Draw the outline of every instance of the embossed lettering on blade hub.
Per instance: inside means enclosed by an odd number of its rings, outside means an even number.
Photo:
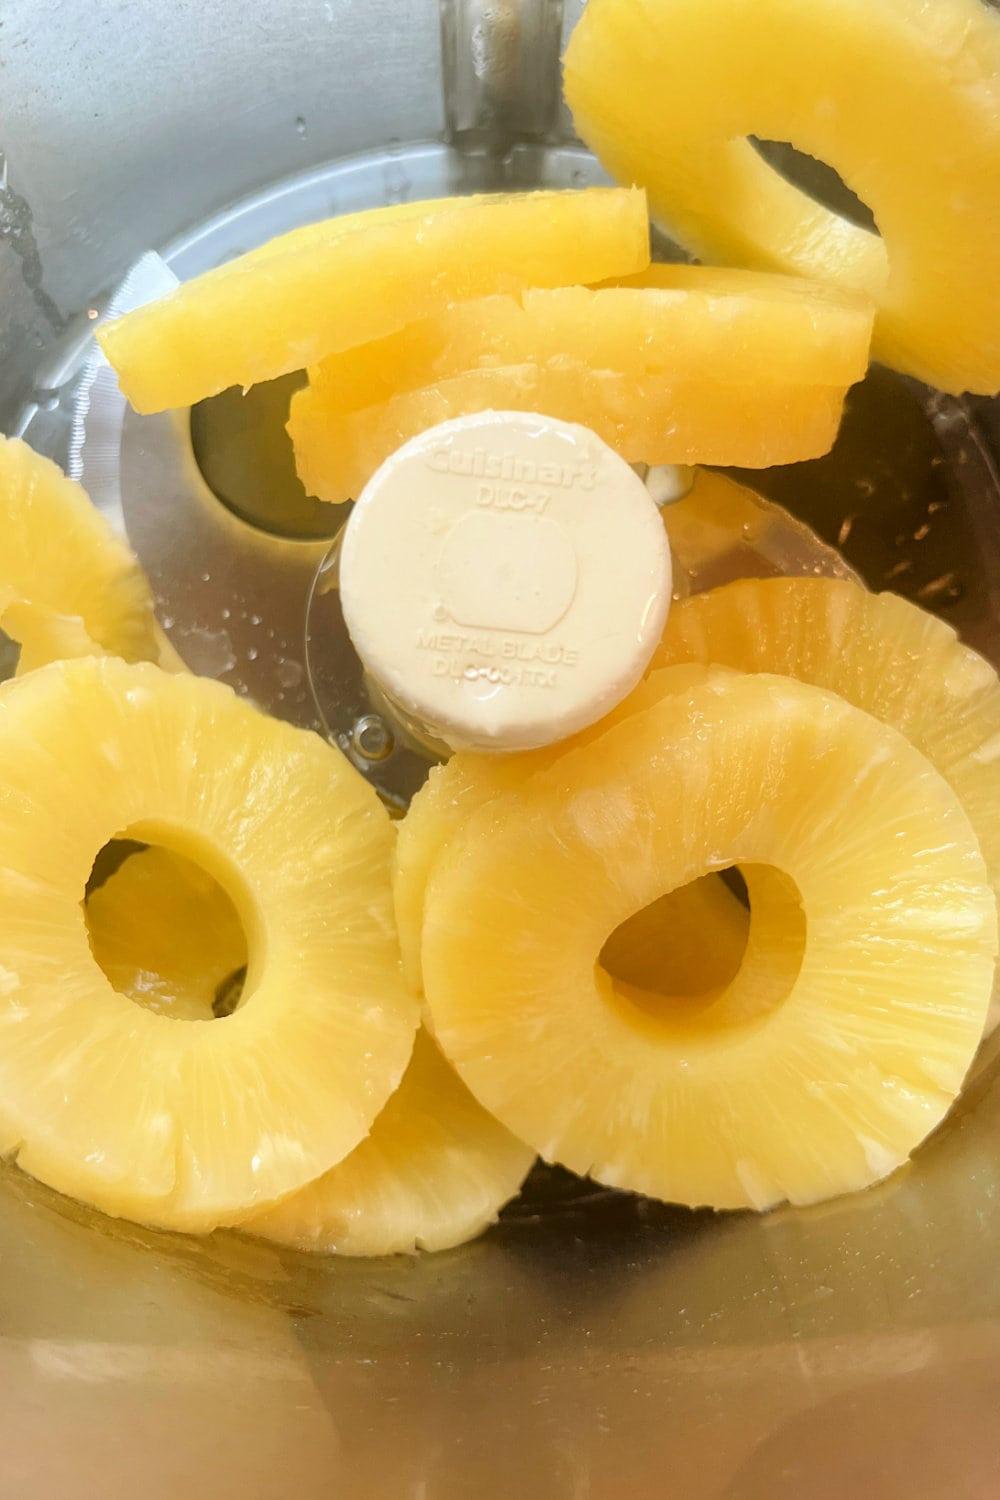
[[[517,453],[511,449],[490,449],[479,445],[469,448],[452,442],[435,447],[429,456],[428,465],[436,474],[452,474],[456,476],[514,481],[520,484],[536,484],[551,488],[570,488],[577,485],[586,490],[594,490],[598,480],[598,467],[591,462],[569,463],[536,460]]]
[[[366,669],[407,719],[458,749],[528,750],[566,737],[608,711],[639,679],[662,630],[670,595],[671,564],[663,522],[643,483],[625,461],[588,429],[538,413],[487,410],[442,423],[405,443],[369,480],[350,515],[341,549],[340,591],[345,622]]]

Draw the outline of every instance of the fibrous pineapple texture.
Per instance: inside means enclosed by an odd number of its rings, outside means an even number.
[[[1000,683],[991,665],[962,643],[949,625],[893,594],[873,595],[850,583],[821,578],[740,580],[682,602],[672,612],[653,663],[660,667],[682,662],[718,663],[740,671],[778,673],[827,689],[900,731],[930,762],[956,793],[977,835],[990,880],[1000,900],[1000,798],[997,791],[997,766],[1000,761]],[[988,1030],[1000,1020],[999,999],[990,1008]]]
[[[56,465],[16,439],[0,438],[0,628],[20,644],[19,672],[24,672],[52,660],[107,652],[132,661],[157,659],[160,649],[150,591],[138,563],[125,544],[116,537],[80,486],[66,477]]]
[[[873,353],[883,362],[946,390],[994,393],[1000,386],[1000,218],[1000,16],[977,0],[738,0],[590,0],[565,56],[565,92],[579,133],[618,180],[646,185],[653,213],[685,246],[707,261],[797,274],[868,292],[878,305]],[[832,166],[873,212],[880,234],[857,226],[820,205],[765,162],[748,137],[788,143]]]
[[[328,357],[310,371],[310,384],[334,411],[357,410],[474,369],[569,358],[599,369],[719,384],[746,383],[813,385],[845,388],[865,376],[874,308],[868,298],[805,280],[734,270],[682,265],[658,265],[614,285],[593,289],[581,286],[527,290],[519,296],[497,296],[456,304],[435,315],[413,322],[394,334]]]
[[[418,1034],[411,1062],[400,1085],[374,1123],[370,1135],[344,1161],[309,1186],[244,1225],[248,1232],[307,1250],[363,1256],[452,1248],[478,1235],[495,1220],[500,1209],[518,1191],[534,1159],[534,1151],[521,1143],[479,1104],[441,1054],[432,1038],[423,1030]]]
[[[217,683],[104,658],[54,664],[4,685],[0,701],[0,1142],[29,1173],[110,1213],[175,1228],[205,1229],[238,1219],[315,1179],[362,1141],[406,1069],[417,1021],[417,1004],[401,981],[389,890],[393,826],[373,792],[342,756],[311,734],[268,719]],[[95,855],[114,837],[159,844],[208,869],[232,899],[246,933],[249,962],[243,1002],[232,1015],[208,1021],[173,1018],[118,994],[92,955],[82,903]]]
[[[629,284],[593,290],[581,286],[525,291],[520,298],[494,297],[457,305],[414,323],[389,337],[330,357],[310,372],[310,386],[294,396],[289,425],[300,475],[309,492],[336,503],[357,494],[370,474],[402,442],[440,421],[485,408],[538,410],[589,426],[629,461],[763,465],[814,457],[828,450],[835,437],[847,388],[866,373],[873,310],[867,299],[784,278],[690,267],[655,267]]]
[[[991,990],[996,949],[996,906],[974,833],[952,790],[903,736],[839,698],[786,678],[705,671],[702,679],[612,728],[535,778],[530,787],[488,804],[459,830],[430,878],[421,957],[425,992],[441,1048],[482,1103],[545,1157],[609,1183],[683,1203],[761,1209],[785,1199],[804,1203],[866,1186],[897,1167],[941,1119],[956,1095],[979,1040]],[[624,996],[596,962],[610,931],[665,892],[727,865],[775,870],[796,893],[806,929],[779,926],[772,941],[751,941],[737,977],[714,1000],[649,1009]],[[772,976],[783,966],[787,988],[776,992]]]
[[[393,892],[404,970],[415,990],[421,987],[421,946],[427,886],[434,867],[458,830],[474,812],[503,794],[523,788],[534,775],[557,764],[568,751],[595,738],[660,698],[668,685],[683,684],[693,674],[655,673],[637,686],[609,715],[566,741],[536,751],[502,756],[460,752],[432,771],[399,826],[394,863]],[[671,939],[675,929],[689,926],[692,918],[729,918],[726,940],[714,960],[706,960],[704,989],[728,966],[734,948],[742,952],[747,930],[727,901],[713,892],[673,892],[648,913],[635,919],[645,947],[630,959],[635,972],[642,972],[650,983],[677,992],[687,989],[693,972],[702,973],[682,936],[675,945]]]
[[[336,1167],[242,1225],[248,1232],[307,1250],[352,1255],[376,1255],[448,1248],[480,1233],[519,1187],[534,1154],[510,1135],[472,1097],[425,1033],[419,1033],[404,1079],[376,1119],[367,1138]],[[116,989],[137,1003],[170,1015],[207,1019],[220,990],[246,962],[246,944],[234,908],[220,886],[196,866],[163,849],[152,848],[132,855],[88,900],[88,922],[93,952]]]

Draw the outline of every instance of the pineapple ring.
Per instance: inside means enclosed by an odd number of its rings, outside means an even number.
[[[564,64],[565,92],[579,134],[619,180],[646,184],[653,214],[702,259],[808,276],[871,293],[878,305],[875,357],[944,390],[994,393],[1000,386],[1000,326],[996,290],[1000,275],[996,206],[1000,193],[1000,21],[981,0],[944,0],[932,7],[914,0],[809,0],[591,0],[570,41]],[[826,210],[768,166],[745,137],[787,141],[835,167],[874,212],[883,239]]]
[[[307,1250],[352,1255],[380,1255],[449,1248],[480,1234],[519,1188],[535,1156],[481,1108],[442,1057],[434,1043],[421,1030],[403,1080],[373,1124],[370,1135],[339,1164],[313,1182],[240,1225],[246,1232]],[[139,1003],[176,1016],[207,1017],[220,983],[246,962],[245,942],[231,903],[201,870],[165,850],[153,847],[131,856],[88,900],[88,922],[94,954],[118,991]]]
[[[655,668],[694,662],[723,665],[739,671],[779,673],[833,692],[902,733],[927,759],[956,793],[976,833],[991,882],[1000,907],[1000,799],[997,788],[997,761],[1000,756],[1000,680],[990,664],[960,641],[951,626],[894,594],[871,594],[849,582],[819,578],[742,579],[676,604],[654,659]],[[986,1024],[987,1035],[1000,1023],[1000,976]]]
[[[104,657],[50,665],[0,689],[0,1147],[41,1181],[116,1215],[173,1228],[205,1229],[236,1220],[315,1179],[358,1145],[405,1071],[418,1018],[416,1002],[401,980],[389,889],[393,826],[373,791],[340,755],[311,734],[266,718],[218,683]],[[207,867],[234,901],[248,938],[249,968],[243,1004],[225,1019],[197,1023],[154,1013],[117,994],[91,955],[81,901],[95,856],[108,840],[126,835],[154,842]]]
[[[465,824],[432,875],[424,924],[423,963],[426,996],[440,1047],[481,1102],[543,1156],[613,1185],[692,1205],[764,1208],[784,1199],[805,1203],[866,1186],[897,1167],[943,1117],[959,1089],[976,1047],[992,987],[997,911],[973,831],[951,789],[900,734],[834,696],[788,679],[705,670],[701,678],[568,756],[519,793],[488,805]],[[731,1013],[728,988],[710,1008],[664,1008],[656,1017],[626,1003],[596,965],[608,932],[640,907],[709,870],[732,865],[771,865],[795,884],[807,921],[800,965],[786,996]],[[770,955],[747,953],[764,983]]]
[[[106,652],[132,660],[157,660],[161,650],[149,587],[133,554],[113,533],[80,486],[66,477],[54,463],[38,454],[20,440],[0,437],[0,628],[22,645],[19,674],[55,659]]]

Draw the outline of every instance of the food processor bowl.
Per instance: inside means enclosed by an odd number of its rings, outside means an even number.
[[[435,1256],[365,1261],[315,1259],[225,1232],[194,1240],[107,1220],[6,1167],[0,1182],[0,1492],[20,1500],[117,1496],[398,1500],[602,1500],[682,1494],[691,1500],[991,1497],[1000,1492],[1000,1281],[994,1271],[1000,1236],[1000,1087],[986,1057],[950,1118],[906,1168],[867,1193],[814,1208],[726,1216],[656,1205],[540,1166],[499,1225],[478,1242]],[[283,427],[293,377],[180,412],[137,418],[94,356],[97,319],[303,222],[363,207],[448,193],[604,182],[601,168],[575,138],[559,90],[559,54],[582,6],[569,0],[286,0],[281,6],[166,0],[110,6],[62,0],[56,19],[28,0],[7,0],[0,29],[3,94],[0,193],[0,414],[3,426],[75,472],[142,559],[170,642],[191,669],[222,678],[278,715],[329,734],[400,807],[423,773],[427,754],[387,742],[329,598],[339,512],[308,500],[296,483]],[[1000,407],[941,395],[876,367],[852,395],[836,449],[821,461],[738,476],[793,517],[764,561],[733,558],[731,569],[828,566],[832,547],[874,589],[892,589],[949,619],[973,646],[1000,662]],[[824,202],[864,214],[832,173],[779,142],[759,148]],[[681,254],[660,236],[658,255]]]

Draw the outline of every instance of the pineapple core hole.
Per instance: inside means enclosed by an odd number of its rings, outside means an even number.
[[[230,1015],[243,998],[248,962],[248,946],[244,927],[231,897],[208,870],[191,859],[167,849],[125,838],[111,841],[99,852],[88,884],[84,910],[92,954],[114,989],[141,1007],[178,1020],[210,1020]]]
[[[727,1027],[759,1019],[779,1007],[790,994],[800,971],[806,940],[806,917],[797,887],[789,877],[771,866],[750,865],[707,875],[656,900],[621,924],[604,944],[599,961],[618,1000],[656,1018],[672,1023]]]
[[[872,211],[844,180],[834,167],[798,149],[790,143],[750,137],[751,143],[761,156],[790,183],[807,194],[821,205],[857,226],[878,234],[878,228]]]

